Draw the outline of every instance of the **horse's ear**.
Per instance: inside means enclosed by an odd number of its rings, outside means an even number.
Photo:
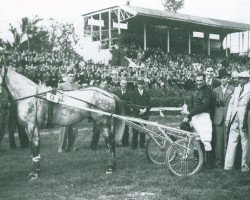
[[[3,64],[1,67],[1,77],[3,77],[5,72],[5,66]]]
[[[2,67],[1,72],[1,76],[4,77],[6,75],[8,68],[9,67],[3,66]]]
[[[5,74],[7,69],[5,65],[3,65],[2,67],[1,74],[3,78]]]

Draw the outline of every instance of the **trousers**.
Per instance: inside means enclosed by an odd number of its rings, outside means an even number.
[[[243,132],[242,130],[242,126],[243,126],[239,121],[238,115],[237,115],[231,126],[228,140],[228,144],[226,153],[224,169],[229,170],[230,170],[233,168],[235,160],[237,147],[239,139],[241,139],[242,151],[242,157],[241,168],[249,167],[248,166],[248,136],[247,132]]]
[[[201,141],[202,141],[203,145],[204,145],[205,151],[211,151],[212,149],[211,143],[212,139],[212,122],[209,113],[201,113],[192,117],[190,124],[192,125],[196,133],[198,133]]]
[[[78,127],[77,127],[74,125],[67,125],[69,126],[61,127],[59,130],[59,139],[58,152],[66,151],[70,151],[74,150],[74,146],[76,139],[76,138],[78,131]]]

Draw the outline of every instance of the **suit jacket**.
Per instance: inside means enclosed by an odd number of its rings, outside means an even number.
[[[149,92],[144,89],[143,90],[143,94],[141,95],[138,90],[139,89],[135,89],[132,94],[132,96],[131,101],[133,105],[132,106],[133,109],[132,110],[133,116],[148,120],[147,119],[149,118],[149,111],[151,107],[151,103],[150,96]],[[143,109],[146,108],[146,113],[142,114],[144,115],[139,115],[140,111],[140,109]]]
[[[66,91],[79,90],[80,89],[80,85],[76,84],[77,83],[72,83],[72,84],[67,81],[66,82],[59,84],[57,89],[60,90]]]
[[[121,100],[122,100],[124,106],[124,110],[126,115],[130,115],[131,111],[130,105],[131,103],[131,95],[132,97],[131,91],[127,90],[126,91],[123,95],[122,92],[122,91],[123,90],[119,89],[115,91],[114,90],[114,94],[116,94],[120,99]]]
[[[201,88],[197,89],[197,91],[191,95],[191,99],[190,110],[189,118],[190,118],[198,114],[203,113],[210,113],[210,108],[212,97],[212,93],[208,86],[204,84]]]
[[[230,100],[234,90],[234,86],[228,85],[227,90],[226,88],[225,94],[223,94],[222,87],[220,86],[214,89],[212,94],[213,114],[212,118],[215,125],[220,125],[224,123],[226,118],[227,111],[229,103]]]
[[[221,84],[219,80],[214,78],[212,78],[212,82],[211,85],[207,85],[209,89],[210,88],[212,90],[220,86]]]
[[[231,121],[233,120],[236,114],[237,114],[239,121],[239,123],[243,125],[244,116],[246,111],[247,104],[250,98],[250,83],[246,83],[248,84],[244,85],[244,89],[242,93],[243,94],[240,94],[241,90],[241,88],[240,86],[236,87],[229,103],[228,109],[227,112],[226,120]]]

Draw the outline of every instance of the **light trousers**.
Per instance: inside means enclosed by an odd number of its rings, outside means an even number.
[[[211,151],[212,149],[211,143],[212,139],[212,122],[209,113],[201,113],[192,117],[191,124],[196,132],[198,133],[203,144],[205,149],[205,151]]]
[[[239,139],[241,139],[242,151],[242,162],[241,167],[243,168],[248,167],[248,136],[247,132],[243,132],[242,129],[243,124],[239,122],[238,115],[237,115],[231,126],[228,140],[228,144],[226,154],[225,160],[225,164],[224,169],[226,170],[230,170],[233,168],[236,155],[236,152]]]

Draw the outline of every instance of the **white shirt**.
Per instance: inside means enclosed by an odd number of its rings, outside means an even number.
[[[228,84],[226,86],[222,86],[221,84],[222,91],[224,95],[227,89],[228,85]]]
[[[141,96],[142,94],[143,96],[143,89],[138,89],[138,90]]]
[[[212,85],[212,77],[211,79],[207,79],[206,77],[206,84],[210,86]]]

